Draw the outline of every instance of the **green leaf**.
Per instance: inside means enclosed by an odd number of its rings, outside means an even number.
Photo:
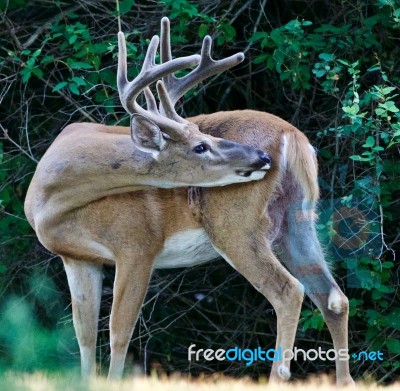
[[[26,66],[27,68],[31,68],[35,65],[36,61],[36,58],[32,56],[32,57],[29,58],[26,62]]]
[[[372,136],[368,136],[363,147],[367,147],[372,148],[375,144],[375,138]]]
[[[379,108],[377,108],[374,110],[377,116],[386,116],[387,112],[385,109]]]
[[[255,64],[259,64],[265,61],[266,61],[269,56],[267,54],[263,54],[258,56],[254,59],[253,63]]]
[[[70,65],[72,69],[80,70],[81,69],[93,69],[93,66],[87,63],[81,62],[72,62],[68,64]]]
[[[50,55],[43,57],[41,61],[39,62],[42,64],[46,64],[52,62],[54,60],[54,56],[53,55]]]
[[[255,42],[259,40],[261,40],[265,38],[268,38],[268,33],[259,31],[257,31],[250,37],[249,42]]]
[[[36,77],[41,78],[43,77],[43,71],[39,68],[33,68],[32,71],[32,75],[33,73]]]
[[[199,27],[198,33],[199,37],[200,38],[202,39],[203,38],[207,35],[208,31],[208,25],[204,23],[202,23]]]
[[[330,62],[328,61],[333,61],[335,60],[335,56],[333,54],[325,53],[321,53],[319,56],[319,58],[325,61]]]
[[[282,33],[279,29],[274,29],[276,30],[272,30],[271,34],[270,32],[270,37],[274,42],[277,46],[279,46],[284,43],[285,39],[284,35]]]
[[[41,49],[37,49],[32,55],[32,57],[37,58],[41,53]]]
[[[21,70],[22,77],[22,81],[23,83],[27,83],[31,76],[31,71],[29,69],[25,68],[22,72]]]
[[[394,288],[383,285],[382,285],[377,288],[378,290],[379,291],[383,293],[390,293],[394,292]]]
[[[329,151],[329,150],[325,148],[321,148],[319,151],[319,153],[323,158],[327,159],[331,159],[333,157],[331,151]]]
[[[283,27],[287,30],[291,32],[294,32],[300,28],[301,24],[298,19],[295,19],[290,21]]]
[[[81,77],[74,77],[70,80],[72,81],[78,85],[79,86],[85,86],[87,84],[85,80]]]
[[[349,316],[353,316],[357,314],[358,309],[360,308],[363,303],[363,300],[351,299],[349,301],[350,307],[349,312]]]
[[[105,92],[103,88],[102,90],[100,90],[94,95],[94,99],[96,103],[98,103],[102,104],[104,101],[104,100],[108,99],[108,97]]]
[[[77,85],[78,84],[73,83],[69,83],[71,84],[68,84],[68,87],[71,92],[76,95],[80,95],[79,89]]]
[[[386,320],[387,324],[396,330],[400,330],[400,308],[395,308],[390,314],[386,316]]]
[[[196,16],[198,16],[206,22],[211,23],[215,23],[218,21],[215,18],[211,17],[206,14],[201,13],[197,13],[199,14]]]
[[[394,112],[394,113],[399,112],[399,109],[398,109],[393,101],[388,101],[386,102],[378,105],[381,107],[385,108],[389,111]]]
[[[353,155],[349,157],[351,158],[349,159],[356,161],[370,161],[370,159],[369,158],[365,158],[358,155]]]
[[[381,90],[382,94],[387,95],[391,93],[392,91],[396,90],[396,87],[385,87]]]
[[[317,330],[321,330],[323,328],[324,324],[324,320],[321,314],[319,312],[318,314],[314,314],[311,318],[310,326],[315,329]]]
[[[109,42],[105,42],[103,43],[91,44],[90,47],[90,53],[93,54],[103,54],[107,53],[110,49],[111,44]],[[110,50],[112,51],[112,49]]]
[[[101,61],[100,57],[98,56],[94,56],[92,59],[92,61],[94,65],[96,70],[98,71],[100,69]]]
[[[377,66],[373,66],[367,69],[368,73],[369,72],[377,71],[381,69],[379,65]]]
[[[319,78],[325,75],[326,73],[326,71],[321,69],[322,70],[317,70],[313,69],[313,71],[312,71],[315,75],[318,79]]]
[[[113,69],[107,68],[100,71],[99,74],[104,84],[115,87],[116,83],[116,73]],[[93,82],[92,80],[92,84],[96,84],[98,82]]]
[[[225,35],[227,41],[230,41],[234,39],[236,35],[236,31],[234,27],[227,23],[225,23],[221,25],[221,29],[222,29]]]
[[[396,339],[392,338],[390,338],[386,340],[386,345],[390,353],[399,354],[400,352],[400,341]]]
[[[77,35],[73,35],[69,38],[68,42],[70,42],[68,43],[72,45],[73,44],[77,41],[78,37]]]
[[[310,327],[311,322],[311,318],[307,319],[304,322],[302,330],[305,331],[309,329]]]
[[[109,98],[104,100],[103,105],[107,113],[114,113],[115,104],[114,103],[114,98],[112,97]]]
[[[68,83],[64,81],[62,82],[61,82],[54,86],[53,90],[51,91],[55,92],[60,90],[65,87]]]
[[[336,60],[343,65],[348,66],[350,66],[350,63],[348,61],[340,59]]]
[[[355,103],[351,106],[346,106],[342,107],[342,109],[343,111],[351,116],[355,116],[359,111],[360,109],[358,104],[356,103]]]
[[[134,0],[122,0],[120,1],[119,2],[119,6],[120,14],[123,15],[129,12],[131,9],[134,3]]]

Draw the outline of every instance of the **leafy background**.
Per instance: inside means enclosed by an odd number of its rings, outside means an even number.
[[[339,283],[350,299],[350,351],[379,350],[383,352],[384,362],[351,360],[351,373],[358,379],[373,379],[385,383],[397,380],[400,364],[399,264],[395,254],[400,240],[399,226],[400,212],[399,118],[400,0],[340,1],[314,0],[208,1],[164,0],[138,2],[124,0],[119,2],[122,28],[129,38],[130,78],[138,73],[150,37],[159,30],[160,17],[167,16],[172,20],[172,42],[176,56],[192,53],[207,33],[214,37],[214,58],[220,58],[241,50],[246,54],[246,61],[231,71],[205,82],[177,105],[186,116],[217,111],[250,108],[277,114],[304,131],[318,150],[322,196],[319,230]],[[25,0],[1,1],[0,6],[0,321],[0,367],[4,370],[64,370],[78,367],[79,354],[73,330],[68,290],[61,262],[39,244],[23,213],[24,195],[38,160],[63,126],[76,121],[128,124],[128,117],[120,106],[116,93],[117,13],[115,2],[82,0],[76,2]],[[270,369],[261,362],[248,367],[241,363],[202,362],[187,364],[187,347],[193,343],[202,348],[273,346],[276,334],[274,313],[269,303],[222,260],[208,265],[185,270],[155,272],[128,355],[127,371],[201,373],[221,371],[233,376],[266,377]],[[304,304],[296,344],[299,348],[331,347],[330,339],[318,310],[307,299]],[[112,293],[113,269],[106,269],[98,346],[99,371],[105,372],[108,362],[108,322]],[[308,373],[334,371],[333,363],[311,361],[292,365],[294,376],[301,379]],[[363,214],[362,224],[354,224],[354,210]],[[355,237],[359,239],[356,248],[344,245]]]

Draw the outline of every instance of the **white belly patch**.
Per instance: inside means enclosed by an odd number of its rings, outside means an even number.
[[[177,233],[167,239],[162,250],[156,257],[154,268],[173,268],[194,266],[218,258],[219,254],[214,249],[207,235],[203,229],[190,229],[192,230],[182,231]]]

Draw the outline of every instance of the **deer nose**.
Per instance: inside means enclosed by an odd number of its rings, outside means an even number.
[[[262,161],[266,164],[271,164],[271,160],[268,154],[262,151],[259,151],[259,156]]]

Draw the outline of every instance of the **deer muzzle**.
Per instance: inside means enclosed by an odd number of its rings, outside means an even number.
[[[255,148],[225,140],[219,142],[219,146],[228,160],[235,169],[236,174],[245,177],[250,177],[254,172],[259,171],[264,173],[271,168],[271,157],[265,152]]]

